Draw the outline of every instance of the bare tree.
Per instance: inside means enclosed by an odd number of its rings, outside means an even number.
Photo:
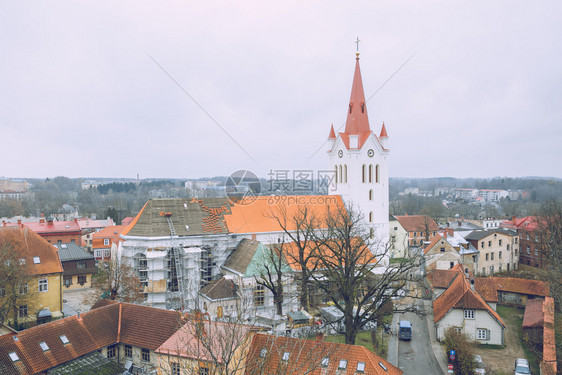
[[[27,310],[32,311],[37,294],[37,288],[29,288],[29,284],[34,278],[32,263],[28,256],[26,249],[27,247],[22,236],[18,235],[20,233],[18,229],[12,228],[7,228],[0,231],[0,325],[12,316],[14,325],[18,329],[18,318],[21,316],[27,316]],[[20,306],[26,310],[20,311]]]
[[[261,285],[267,289],[272,293],[274,302],[275,303],[277,315],[283,316],[284,290],[284,282],[287,277],[290,270],[286,263],[284,250],[286,245],[284,241],[280,242],[282,243],[266,246],[266,250],[263,255],[262,264],[260,265],[258,270],[259,276],[255,276],[256,284]]]
[[[133,267],[118,257],[113,257],[106,261],[101,261],[98,265],[98,274],[92,278],[92,292],[85,298],[90,302],[94,302],[101,298],[107,298],[111,300],[115,300],[124,302],[139,303],[144,301],[145,297],[143,293],[143,286]]]
[[[546,265],[549,281],[551,285],[551,294],[555,299],[558,311],[562,311],[562,282],[561,278],[562,272],[562,201],[552,199],[545,202],[541,207],[540,215],[538,219],[536,234],[538,242],[537,243],[542,258],[547,260]]]
[[[345,329],[345,343],[354,345],[358,331],[371,322],[376,322],[382,316],[388,314],[385,306],[401,294],[407,283],[409,274],[417,264],[415,257],[404,259],[399,262],[388,265],[389,245],[371,240],[370,229],[364,223],[360,214],[353,206],[328,212],[324,225],[327,229],[323,231],[315,231],[314,260],[318,267],[312,275],[316,286],[323,290],[327,297],[339,311],[343,312],[343,322]]]
[[[296,248],[296,252],[286,252],[285,254],[289,260],[293,261],[299,266],[300,270],[298,276],[300,300],[300,306],[306,310],[309,310],[311,304],[310,297],[310,284],[315,265],[312,261],[313,255],[310,251],[310,244],[314,237],[314,233],[319,227],[319,221],[312,210],[307,206],[301,206],[295,215],[289,216],[286,210],[285,206],[276,206],[277,210],[271,210],[269,216],[275,220],[281,228],[288,239]]]

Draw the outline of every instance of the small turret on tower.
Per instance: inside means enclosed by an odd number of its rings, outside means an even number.
[[[388,149],[388,136],[384,122],[383,122],[380,134],[379,139],[383,148]]]

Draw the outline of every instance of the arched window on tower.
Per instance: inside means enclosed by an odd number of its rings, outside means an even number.
[[[379,175],[379,166],[377,163],[375,170],[376,183],[379,183],[380,182]]]
[[[365,183],[366,177],[366,166],[364,163],[362,166],[362,183]]]
[[[349,107],[349,112],[351,115],[352,111],[352,105],[350,102]]]
[[[369,200],[373,200],[373,190],[371,190],[373,189],[369,190]]]
[[[344,183],[347,183],[347,166],[348,165],[344,164]]]
[[[372,222],[373,220],[373,212],[369,212],[369,222]]]
[[[339,165],[339,176],[340,174],[339,182],[342,183],[343,181],[342,165]]]
[[[339,166],[335,165],[335,182],[337,186],[338,180],[338,167]]]
[[[362,103],[361,106],[361,110],[363,114],[365,111],[364,112],[365,108],[365,103]]]
[[[371,163],[369,166],[369,183],[372,183],[373,179],[372,180],[373,174],[373,166]]]

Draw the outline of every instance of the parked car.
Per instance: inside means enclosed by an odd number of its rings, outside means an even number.
[[[475,372],[474,370],[475,375],[485,375],[486,373],[485,367],[481,357],[480,355],[476,355],[474,356],[475,366]]]
[[[514,374],[517,375],[530,375],[531,373],[528,361],[525,359],[519,358],[515,360],[515,365]]]

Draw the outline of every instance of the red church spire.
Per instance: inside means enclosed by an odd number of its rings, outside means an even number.
[[[335,131],[334,130],[333,124],[332,122],[331,129],[329,134],[329,138],[327,139],[336,139]]]
[[[359,134],[371,131],[369,124],[365,99],[359,63],[359,54],[357,51],[356,63],[352,87],[351,94],[346,123],[345,132],[347,134]]]
[[[384,121],[382,127],[381,132],[379,138],[388,138],[387,132],[385,126]]]

